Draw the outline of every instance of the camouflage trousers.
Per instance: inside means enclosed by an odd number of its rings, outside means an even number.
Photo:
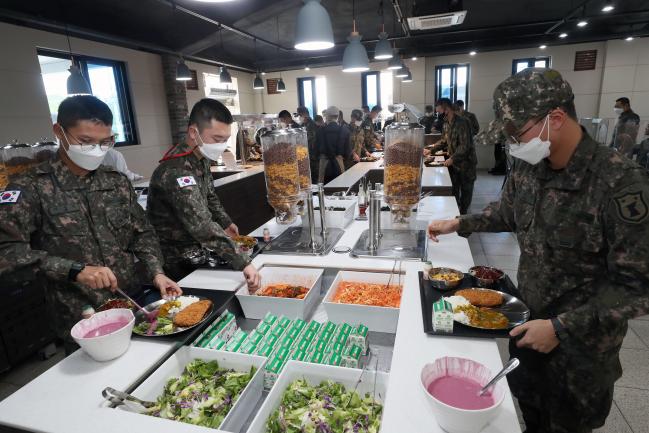
[[[466,215],[471,204],[475,181],[475,177],[467,176],[463,175],[463,173],[453,167],[449,167],[449,173],[451,177],[452,183],[453,195],[455,196],[461,215]]]
[[[517,348],[513,339],[509,345],[510,356],[519,358],[521,365],[507,377],[513,394],[518,400],[526,426],[526,433],[588,433],[604,424],[611,408],[615,381],[621,376],[622,371],[619,359],[619,347],[607,353],[595,353],[584,348],[562,348],[561,344],[568,346],[569,342],[561,343],[552,353],[544,354],[528,349]]]

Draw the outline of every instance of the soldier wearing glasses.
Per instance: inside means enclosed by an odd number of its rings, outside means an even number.
[[[106,153],[113,147],[115,139],[111,132],[112,114],[107,104],[92,96],[74,96],[63,101],[59,107],[57,122],[52,129],[60,144],[56,158],[41,164],[14,179],[0,196],[0,278],[12,281],[22,281],[40,274],[48,283],[48,299],[53,312],[55,330],[66,346],[66,352],[71,352],[75,347],[70,335],[70,328],[81,319],[83,305],[98,306],[107,300],[117,287],[136,296],[143,282],[152,282],[162,296],[182,294],[179,286],[164,275],[162,257],[157,237],[149,224],[127,177],[111,168],[101,165]],[[145,271],[145,281],[141,282],[135,268],[134,258],[139,259]]]
[[[490,204],[479,214],[461,216],[457,219],[431,222],[428,229],[430,238],[456,231],[469,232],[516,232],[521,253],[518,274],[519,290],[531,313],[531,321],[510,330],[509,354],[520,359],[522,365],[507,378],[520,405],[528,432],[585,433],[603,425],[610,411],[615,383],[622,375],[619,353],[629,319],[649,313],[649,175],[636,164],[609,148],[598,145],[578,123],[571,86],[553,69],[529,68],[502,82],[494,92],[495,120],[490,124],[489,136],[507,135],[515,162],[499,201]]]

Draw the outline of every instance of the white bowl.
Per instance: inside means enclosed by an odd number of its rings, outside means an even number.
[[[135,318],[132,311],[128,309],[112,309],[96,313],[88,319],[84,319],[75,324],[71,331],[71,335],[80,347],[91,357],[97,361],[106,361],[114,359],[120,356],[126,352],[130,344],[132,331],[135,322]],[[87,333],[103,325],[120,320],[127,320],[128,324],[111,333],[102,336],[85,338],[84,337]]]
[[[421,372],[421,380],[422,388],[430,404],[438,424],[446,431],[450,433],[478,433],[497,415],[505,395],[505,386],[502,380],[498,382],[492,390],[495,404],[487,409],[471,410],[457,408],[444,403],[431,395],[428,391],[428,386],[436,379],[449,375],[472,379],[484,387],[493,376],[491,370],[479,363],[470,359],[453,357],[443,357],[425,365]]]

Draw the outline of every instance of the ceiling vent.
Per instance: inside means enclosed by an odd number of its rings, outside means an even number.
[[[440,14],[423,16],[413,17],[407,19],[409,28],[414,31],[421,31],[432,30],[462,24],[466,16],[467,12],[466,10],[465,10]]]

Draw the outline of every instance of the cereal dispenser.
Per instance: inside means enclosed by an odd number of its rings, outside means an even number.
[[[289,224],[295,221],[298,212],[297,205],[301,198],[300,189],[300,183],[295,135],[284,129],[267,130],[261,137],[263,154],[264,168],[268,202],[275,209],[276,221],[280,224]]]

